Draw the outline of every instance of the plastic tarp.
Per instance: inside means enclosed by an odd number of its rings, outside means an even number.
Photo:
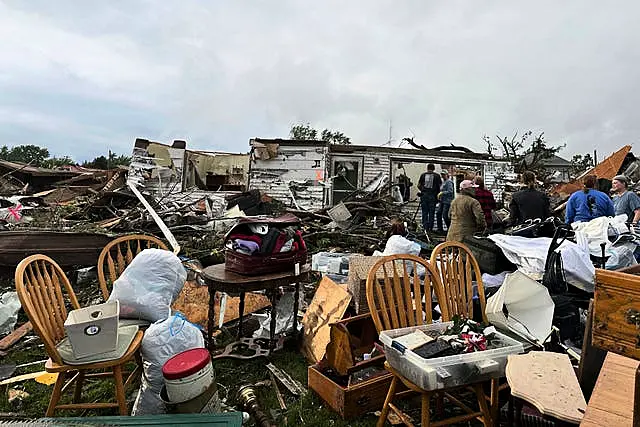
[[[552,239],[543,237],[537,238],[529,238],[499,234],[487,236],[499,246],[507,259],[517,266],[519,271],[534,279],[541,279],[544,272],[547,255]],[[568,241],[563,242],[559,249],[562,256],[563,265],[568,283],[587,292],[594,292],[595,268],[591,261],[587,242],[582,233],[576,233],[578,244]]]
[[[18,313],[21,308],[21,304],[17,292],[10,291],[0,295],[0,335],[4,335],[13,331],[17,322],[18,317]]]
[[[190,323],[180,315],[174,315],[164,320],[152,324],[145,332],[141,345],[141,351],[143,362],[143,373],[140,390],[134,404],[132,415],[152,415],[166,413],[166,408],[160,397],[160,392],[164,383],[164,378],[162,372],[162,366],[172,357],[182,352],[195,348],[204,348],[204,339],[201,331],[194,325]]]
[[[489,322],[502,329],[512,331],[530,341],[543,343],[551,332],[554,310],[554,303],[550,296],[547,288],[521,272],[517,271],[508,274],[501,288],[491,297],[487,299],[485,311]]]
[[[168,318],[171,313],[170,307],[183,288],[187,275],[186,271],[178,257],[170,251],[158,249],[145,249],[133,259],[131,263],[114,283],[113,289],[108,301],[118,300],[120,304],[120,318],[141,319],[154,322]]]

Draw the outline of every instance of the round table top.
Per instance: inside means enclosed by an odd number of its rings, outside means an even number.
[[[229,293],[251,292],[252,291],[276,288],[280,286],[286,286],[308,279],[311,268],[308,264],[301,266],[299,275],[295,275],[293,269],[289,271],[252,276],[242,275],[226,270],[224,264],[217,264],[206,268],[202,271],[201,276],[206,284],[219,291]]]

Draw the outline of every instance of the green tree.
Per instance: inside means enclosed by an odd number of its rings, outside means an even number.
[[[72,166],[77,163],[71,158],[67,156],[59,157],[54,157],[47,159],[42,162],[41,167],[53,169],[62,167],[67,166]]]
[[[117,155],[114,153],[109,153],[109,158],[103,155],[99,156],[95,158],[91,161],[85,161],[81,166],[94,169],[100,169],[105,170],[116,167],[121,166],[127,166],[131,163],[131,158],[127,156],[123,155]]]
[[[575,178],[595,166],[594,160],[591,155],[588,153],[584,155],[578,154],[574,155],[571,160],[571,177]]]
[[[519,139],[517,131],[510,139],[507,137],[496,136],[497,142],[492,141],[486,134],[483,138],[487,145],[487,153],[494,155],[500,150],[503,157],[514,165],[514,169],[516,173],[521,173],[527,170],[535,172],[538,177],[543,180],[547,177],[547,172],[544,165],[544,161],[553,158],[566,145],[551,146],[544,138],[544,133],[539,134],[533,141],[529,141],[533,131],[527,131]]]
[[[316,140],[326,141],[333,144],[338,144],[347,145],[351,144],[350,138],[345,135],[341,132],[325,129],[320,133],[315,129],[311,127],[309,123],[301,124],[292,125],[289,134],[289,138],[296,140]],[[318,139],[318,135],[320,135],[320,139]]]
[[[49,157],[49,153],[48,149],[33,145],[19,145],[11,148],[4,146],[0,149],[0,158],[8,161],[25,163],[34,166],[41,166],[45,160]]]

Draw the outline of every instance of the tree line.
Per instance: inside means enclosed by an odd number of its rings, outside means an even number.
[[[101,155],[90,161],[85,161],[80,164],[76,162],[69,156],[56,157],[56,156],[51,157],[48,149],[46,148],[34,145],[20,145],[9,148],[5,145],[0,148],[0,159],[13,162],[17,162],[27,164],[33,166],[53,169],[68,166],[81,166],[87,168],[104,170],[121,166],[128,166],[131,160],[130,157],[109,152],[108,156]]]

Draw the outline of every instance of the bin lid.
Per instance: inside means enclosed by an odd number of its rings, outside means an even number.
[[[164,378],[169,380],[185,378],[201,370],[211,361],[209,351],[204,348],[195,348],[178,354],[169,359],[162,367],[162,371]]]

